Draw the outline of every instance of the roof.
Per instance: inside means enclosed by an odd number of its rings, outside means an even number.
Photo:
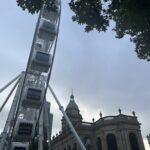
[[[67,106],[66,110],[71,109],[75,109],[79,110],[78,106],[75,102],[74,100],[74,96],[75,95],[71,94],[70,99],[70,101],[68,105]]]

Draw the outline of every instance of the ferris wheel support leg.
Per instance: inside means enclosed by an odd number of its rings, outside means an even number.
[[[19,82],[20,78],[18,80],[8,95],[6,99],[0,108],[0,113],[2,111],[5,105],[8,101],[10,97],[14,91],[17,86]]]
[[[44,111],[43,107],[42,109],[39,121],[39,137],[38,142],[39,140],[38,145],[38,150],[43,150],[43,139],[44,141],[43,132],[43,116],[44,118],[43,113],[43,109]]]
[[[86,150],[86,149],[81,140],[74,128],[72,124],[65,111],[64,110],[63,106],[62,106],[57,97],[50,85],[48,87],[52,94],[55,100],[59,107],[59,108],[67,122],[70,128],[76,139],[82,150]]]
[[[2,92],[15,81],[20,77],[20,73],[18,76],[13,79],[2,88],[0,90],[0,94]]]
[[[11,107],[11,108],[8,115],[4,128],[3,132],[2,133],[2,137],[0,145],[0,150],[3,150],[4,148],[4,146],[6,142],[7,134],[8,136],[8,131],[10,130],[11,126],[11,124],[13,120],[17,105],[18,101],[18,96],[19,98],[20,91],[22,84],[22,80],[24,76],[22,73],[20,80],[16,93],[12,104]]]
[[[46,103],[45,103],[44,107],[44,111],[45,123],[46,130],[47,136],[48,142],[47,140],[49,149],[47,150],[51,150],[50,141],[51,140],[50,135],[50,129],[49,118],[49,114]]]

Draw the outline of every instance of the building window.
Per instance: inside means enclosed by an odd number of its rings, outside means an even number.
[[[86,150],[91,150],[91,140],[89,138],[85,137],[85,146]]]
[[[117,145],[116,138],[114,134],[108,134],[107,137],[107,142],[108,150],[118,150]]]
[[[78,144],[74,143],[73,150],[77,150],[77,145]]]
[[[68,149],[69,150],[71,150],[71,146],[69,144]]]
[[[97,150],[102,150],[102,145],[100,137],[98,137],[97,140]]]
[[[139,146],[136,135],[134,133],[130,133],[129,135],[129,139],[131,148],[131,150],[140,150]]]

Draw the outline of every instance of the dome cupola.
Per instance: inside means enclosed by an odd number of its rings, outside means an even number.
[[[79,110],[78,106],[75,102],[73,92],[70,97],[70,101],[66,108],[66,112],[68,110]]]
[[[74,96],[72,91],[72,95],[71,93],[69,104],[67,106],[65,111],[72,123],[74,127],[76,127],[80,124],[82,123],[82,116],[81,116],[79,108],[74,99]],[[69,129],[67,123],[64,117],[62,119],[62,131],[70,130]]]

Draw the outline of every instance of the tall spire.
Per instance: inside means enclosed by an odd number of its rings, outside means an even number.
[[[74,98],[73,90],[72,88],[72,92],[70,96],[70,101],[66,108],[66,110],[70,109],[68,110],[72,109],[71,110],[77,109],[75,110],[79,110],[78,106],[75,101]]]
[[[70,100],[74,100],[73,88],[72,90],[72,94],[71,92]]]

